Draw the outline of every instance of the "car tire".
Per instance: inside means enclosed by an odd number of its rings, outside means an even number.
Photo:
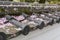
[[[29,34],[30,30],[30,28],[31,27],[27,26],[23,29],[22,34],[25,35]]]
[[[59,21],[60,23],[60,19],[59,17]]]
[[[7,35],[1,32],[0,35],[0,40],[7,40]]]
[[[38,27],[39,29],[43,29],[43,28],[45,25],[43,21]]]
[[[50,25],[53,25],[54,24],[54,20],[53,19],[50,23]]]
[[[59,23],[59,20],[57,20],[56,23]]]

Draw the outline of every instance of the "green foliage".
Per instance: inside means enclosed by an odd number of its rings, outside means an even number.
[[[29,8],[21,8],[17,10],[21,13],[23,13],[23,12],[27,14],[31,14],[31,12]]]
[[[6,11],[2,8],[0,8],[0,12],[4,12]]]
[[[45,3],[46,0],[40,0],[39,3]]]
[[[31,2],[38,1],[38,0],[12,0],[18,2],[20,1],[21,2]],[[39,2],[40,3],[45,3],[45,0],[39,0]]]
[[[25,2],[34,2],[36,0],[25,0]]]

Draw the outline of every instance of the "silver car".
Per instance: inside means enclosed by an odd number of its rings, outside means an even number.
[[[15,37],[20,34],[22,33],[23,35],[27,35],[29,32],[30,31],[30,27],[26,24],[20,23],[20,22],[16,20],[12,17],[8,15],[7,14],[5,19],[5,17],[1,18],[0,19],[0,40],[7,40],[9,38]]]

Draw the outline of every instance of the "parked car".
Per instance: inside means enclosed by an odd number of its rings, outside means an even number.
[[[26,16],[20,15],[18,16],[14,16],[15,19],[24,24],[25,24],[29,25],[30,29],[37,29],[35,28],[39,25],[33,21],[27,19]]]
[[[15,37],[22,33],[23,35],[27,35],[30,31],[30,27],[26,24],[24,24],[18,21],[12,17],[8,15],[5,16],[7,17],[0,18],[0,40],[7,40],[9,38]]]
[[[54,20],[52,18],[48,18],[50,17],[43,15],[45,14],[40,14],[39,17],[43,19],[46,25],[53,25],[54,24]]]
[[[59,20],[60,18],[52,14],[48,13],[43,13],[50,18],[53,18],[55,23],[57,23],[55,22],[59,23]]]
[[[15,17],[17,20],[21,22],[29,25],[31,29],[35,29],[38,28],[43,29],[41,28],[45,25],[41,26],[43,23],[41,25],[39,20],[36,21],[35,18],[33,21],[31,17],[32,15],[31,16],[27,16],[27,14],[23,14],[17,17],[18,18]],[[39,23],[38,24],[38,22],[39,22]]]
[[[37,27],[40,29],[41,29],[45,26],[44,22],[42,18],[38,18],[38,16],[34,14],[32,14],[32,16],[31,14],[29,18],[28,16],[28,19],[34,21],[36,24],[37,22],[39,26]]]

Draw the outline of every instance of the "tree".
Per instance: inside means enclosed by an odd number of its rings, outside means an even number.
[[[45,3],[46,0],[40,0],[39,3]]]
[[[36,0],[24,0],[27,2],[34,2]]]
[[[15,2],[20,2],[20,0],[12,0]]]

